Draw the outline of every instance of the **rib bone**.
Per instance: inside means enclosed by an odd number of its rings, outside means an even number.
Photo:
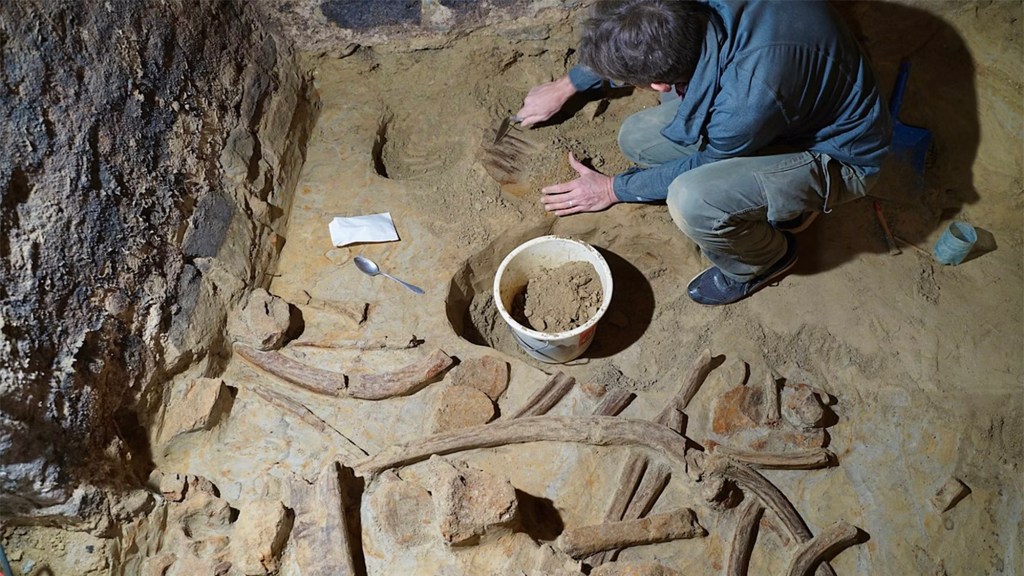
[[[786,529],[797,542],[804,543],[812,539],[812,534],[803,519],[781,491],[764,477],[746,465],[730,458],[711,454],[705,458],[705,475],[712,476],[719,475],[731,480],[741,487],[744,491],[757,497],[764,505],[778,516]],[[835,576],[835,572],[827,562],[822,562],[818,567],[817,576]]]
[[[647,421],[604,416],[536,416],[495,422],[438,434],[389,447],[355,465],[357,473],[362,476],[371,476],[388,469],[422,461],[435,454],[444,455],[468,450],[542,441],[560,441],[605,446],[615,445],[644,447],[669,458],[685,468],[685,455],[688,449],[688,440],[657,424]]]
[[[594,411],[594,415],[605,416],[616,416],[622,412],[636,397],[634,393],[621,389],[613,389],[608,392]]]
[[[532,416],[539,416],[545,414],[571,390],[575,383],[575,379],[560,372],[553,376],[525,402],[523,406],[509,417],[513,419]]]
[[[671,478],[670,468],[660,462],[648,467],[640,486],[633,497],[623,516],[625,520],[641,518],[649,513]]]
[[[753,549],[756,543],[759,525],[765,507],[756,499],[750,498],[740,511],[736,525],[736,531],[730,548],[728,568],[726,572],[727,576],[748,576],[749,564]]]
[[[781,418],[780,391],[777,381],[770,370],[767,374],[762,387],[762,397],[763,407],[761,424],[769,426],[777,426]]]
[[[358,534],[352,535],[352,529],[347,520],[339,471],[336,463],[332,462],[324,468],[316,482],[311,485],[298,479],[293,495],[292,507],[295,512],[295,522],[293,532],[293,540],[288,546],[294,550],[295,560],[302,574],[313,576],[355,576],[357,572],[354,551],[360,549]]]
[[[818,536],[803,544],[792,560],[788,572],[789,576],[809,576],[814,573],[815,566],[822,565],[823,558],[831,558],[836,554],[857,543],[860,537],[860,530],[844,521],[839,521],[822,531]]]
[[[436,350],[429,356],[391,372],[349,376],[343,373],[320,369],[295,360],[277,351],[259,351],[246,345],[235,343],[235,349],[241,359],[251,365],[315,393],[339,397],[350,397],[369,400],[377,400],[405,395],[415,392],[449,367],[454,361],[441,350]]]
[[[323,434],[332,434],[341,440],[341,449],[346,455],[345,465],[361,458],[366,458],[366,452],[345,435],[311,411],[308,407],[277,392],[259,385],[255,385],[250,389],[256,394],[266,401],[293,414]]]
[[[696,393],[712,369],[712,357],[709,349],[704,349],[698,357],[676,395],[669,402],[655,420],[659,424],[666,425],[674,419],[673,411],[683,412],[692,398]]]

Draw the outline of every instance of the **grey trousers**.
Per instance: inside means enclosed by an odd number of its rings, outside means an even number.
[[[838,161],[825,154],[808,151],[769,148],[754,156],[732,158],[704,165],[679,175],[669,186],[666,200],[670,214],[677,226],[700,247],[704,255],[727,276],[744,283],[758,276],[783,257],[787,247],[783,234],[769,223],[788,220],[810,211],[829,212],[833,206],[866,195],[876,180],[877,170],[868,170]],[[700,145],[682,146],[666,138],[659,133],[675,116],[679,97],[664,97],[661,105],[638,112],[627,118],[620,130],[618,142],[624,155],[642,167],[651,167],[695,153]]]

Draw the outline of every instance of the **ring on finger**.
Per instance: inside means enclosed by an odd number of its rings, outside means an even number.
[[[574,203],[571,199],[569,202],[569,208],[573,208],[574,207]]]

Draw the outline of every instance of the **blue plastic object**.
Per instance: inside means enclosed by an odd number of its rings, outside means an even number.
[[[927,129],[908,125],[901,122],[899,116],[910,73],[910,61],[905,59],[901,63],[895,86],[890,99],[889,109],[893,122],[892,154],[896,160],[909,164],[919,176],[923,176],[925,169],[925,161],[932,139],[932,133]]]
[[[7,557],[3,548],[2,544],[0,544],[0,568],[2,571],[3,576],[13,576],[13,571],[10,565]]]
[[[953,221],[945,230],[933,248],[933,255],[938,262],[948,265],[956,265],[962,263],[972,250],[978,238],[976,230],[968,223],[961,221]]]

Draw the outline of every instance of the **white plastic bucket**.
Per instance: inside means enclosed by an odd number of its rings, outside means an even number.
[[[495,276],[493,289],[495,305],[502,319],[508,324],[515,339],[527,354],[536,359],[550,363],[564,363],[579,357],[591,343],[599,321],[610,305],[613,287],[611,272],[607,262],[595,248],[581,241],[557,236],[542,236],[523,243],[507,255],[501,263]],[[590,263],[594,268],[601,283],[603,295],[602,302],[596,313],[583,324],[569,331],[554,333],[539,332],[526,327],[514,320],[510,312],[514,297],[525,288],[530,280],[541,275],[545,269],[555,269],[565,264],[579,261]]]

